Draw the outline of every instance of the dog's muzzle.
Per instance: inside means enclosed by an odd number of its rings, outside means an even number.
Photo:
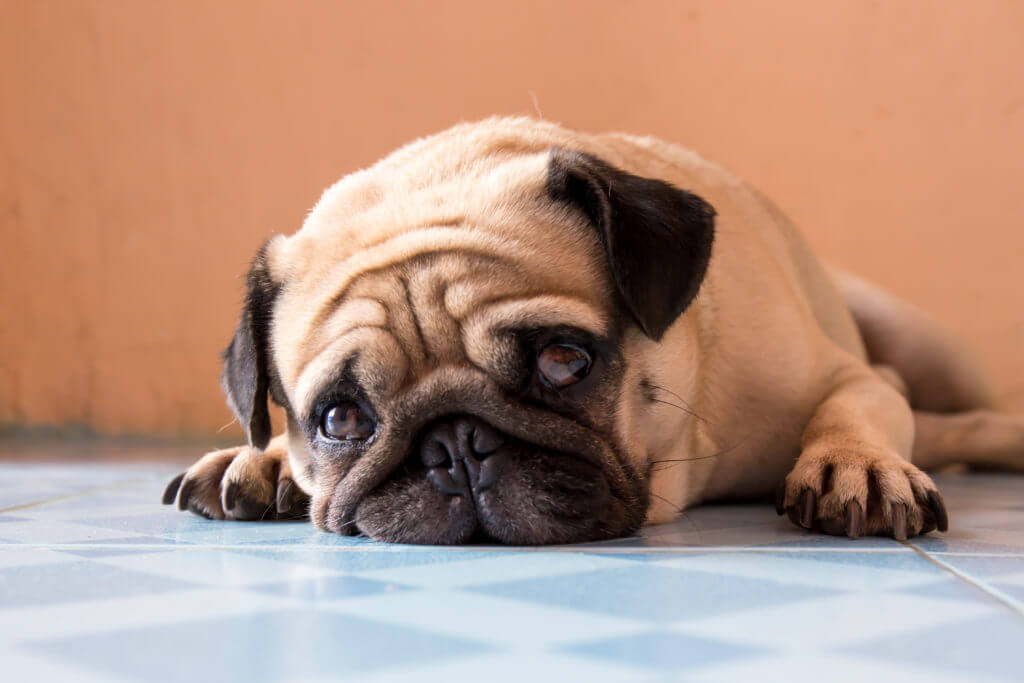
[[[472,416],[452,416],[439,419],[424,430],[418,450],[421,462],[427,467],[427,477],[446,496],[476,496],[494,486],[502,468],[508,462],[508,455],[501,450],[507,440],[492,427],[480,419]]]

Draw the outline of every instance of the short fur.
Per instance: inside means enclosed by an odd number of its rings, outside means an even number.
[[[699,501],[765,496],[779,489],[778,510],[805,527],[839,535],[886,534],[901,538],[946,526],[946,513],[934,484],[912,461],[934,468],[958,459],[1005,467],[1021,467],[1024,419],[993,413],[991,394],[977,364],[955,339],[922,314],[858,279],[822,266],[780,210],[733,176],[691,152],[660,140],[618,134],[590,135],[519,117],[464,124],[411,144],[328,189],[297,234],[268,241],[253,264],[246,306],[225,359],[224,387],[250,446],[209,454],[169,486],[164,500],[214,518],[254,518],[306,509],[318,528],[406,542],[459,543],[482,537],[509,543],[549,543],[588,540],[632,533],[643,521],[664,522]],[[500,433],[500,475],[492,488],[439,489],[432,462],[420,456],[426,435],[451,432],[454,425],[484,425]],[[593,349],[594,369],[580,384],[556,392],[537,380],[538,350],[567,336]],[[324,408],[339,400],[356,402],[377,420],[374,436],[359,443],[326,440],[317,427]],[[287,433],[270,440],[267,392],[287,414]]]

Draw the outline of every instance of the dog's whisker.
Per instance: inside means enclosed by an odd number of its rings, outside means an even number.
[[[679,400],[685,404],[689,407],[692,408],[686,400],[682,396],[675,392],[660,385],[653,384],[648,382],[648,386],[659,391],[665,392]]]
[[[650,461],[651,468],[651,472],[661,471],[674,465],[670,464],[666,467],[654,469],[654,465],[669,463],[680,463],[712,459],[726,454],[734,450],[746,442],[746,438],[734,444],[711,455],[699,456],[691,458],[673,458]]]
[[[667,499],[659,495],[652,492],[650,495],[664,502],[670,506],[678,516],[681,519],[687,523],[694,531],[699,533],[700,529],[692,519],[685,513],[685,509],[677,506]]]
[[[707,423],[707,420],[693,411],[687,408],[671,402],[655,398],[650,399],[650,402],[667,405],[675,408],[690,415],[696,419],[701,421]]]
[[[691,458],[665,459],[652,461],[650,464],[671,463],[686,462],[696,461],[709,459],[717,457],[725,451],[720,452],[704,456],[700,456]]]
[[[677,393],[659,385],[647,383],[648,388],[663,392],[669,394],[683,404],[682,406],[662,399],[654,398],[649,399],[653,402],[660,403],[674,407],[687,413],[706,424],[711,424],[708,420],[697,413],[689,402]]]
[[[666,498],[655,493],[651,492],[650,496],[658,499],[662,501],[668,505],[672,509],[677,513],[682,513],[684,508],[676,506],[676,505]]]
[[[342,524],[338,525],[339,530],[344,528],[356,524],[356,519],[355,521],[354,519],[349,521]],[[359,534],[364,536],[366,536],[363,534]]]

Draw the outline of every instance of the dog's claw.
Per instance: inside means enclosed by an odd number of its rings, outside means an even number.
[[[813,490],[807,489],[804,493],[802,499],[802,511],[800,523],[804,528],[811,529],[814,523],[816,508],[816,495]]]
[[[893,538],[899,541],[905,541],[907,538],[907,509],[905,504],[894,504],[892,510],[892,528]]]
[[[946,532],[948,529],[948,515],[944,503],[940,494],[936,491],[930,490],[927,495],[929,509],[931,510],[935,518],[936,526],[940,532]]]
[[[797,525],[809,529],[814,528],[817,509],[817,495],[812,489],[804,489],[797,498],[797,504],[782,508],[792,522]],[[777,511],[780,509],[777,502]]]
[[[182,485],[178,497],[178,509],[182,511],[189,509],[189,503],[192,491],[196,484],[196,479],[186,479]]]
[[[239,520],[261,520],[274,517],[273,511],[275,506],[274,502],[268,503],[249,497],[243,492],[239,483],[235,481],[231,481],[224,487],[222,504],[225,511],[230,513],[233,518]]]
[[[846,535],[854,539],[858,538],[861,534],[864,518],[863,510],[859,502],[855,500],[850,500],[846,506]]]
[[[172,479],[165,489],[162,498],[162,504],[169,505],[174,502],[178,492],[178,490],[185,475],[185,472],[183,472]]]
[[[238,490],[238,486],[237,482],[230,482],[227,486],[224,492],[224,497],[223,504],[225,510],[230,511],[234,509],[236,504],[236,499]]]
[[[301,519],[308,516],[308,500],[302,491],[292,479],[285,477],[278,482],[276,498],[278,519]]]
[[[775,508],[778,516],[785,514],[785,506],[784,506],[786,490],[786,483],[784,479],[783,481],[777,489],[776,493]]]
[[[270,519],[274,519],[274,503],[267,504],[241,495],[237,497],[235,507],[231,512],[235,519],[249,521]]]

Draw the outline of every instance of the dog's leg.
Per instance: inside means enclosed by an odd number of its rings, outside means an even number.
[[[956,414],[943,414],[915,411],[915,441],[913,451],[913,462],[925,469],[933,469],[952,464],[962,463],[993,469],[1006,469],[1024,472],[1024,416],[1003,414],[987,410],[977,410]]]
[[[942,499],[931,479],[910,462],[915,421],[908,403],[895,387],[869,368],[852,363],[835,374],[834,388],[815,411],[802,436],[802,452],[780,491],[777,507],[779,514],[787,513],[793,521],[803,527],[840,535],[890,535],[899,540],[937,528],[944,531],[948,524]]]
[[[913,414],[915,423],[912,463],[925,470],[932,470],[955,464],[966,464],[988,469],[1000,469],[1024,472],[1024,416],[1000,413],[992,410],[980,409],[957,413],[937,413],[914,409]],[[889,366],[876,365],[871,368],[910,401],[909,389],[898,373]]]
[[[852,275],[833,269],[832,273],[856,322],[872,363],[896,373],[913,408],[938,413],[949,413],[992,408],[996,402],[982,362],[958,337],[925,313],[874,285]]]
[[[245,520],[300,518],[308,514],[308,496],[301,490],[293,477],[288,452],[286,435],[280,435],[270,441],[266,449],[261,451],[245,446],[216,451],[207,454],[185,472],[172,480],[164,492],[163,503],[170,504],[177,500],[179,509],[188,510],[207,518]]]

